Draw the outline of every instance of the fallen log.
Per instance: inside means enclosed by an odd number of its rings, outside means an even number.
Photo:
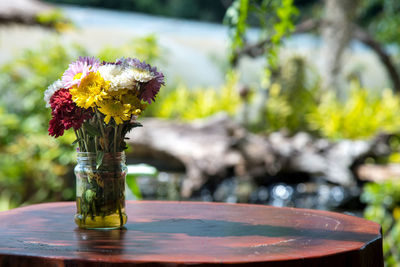
[[[268,179],[282,173],[305,173],[313,177],[320,176],[330,182],[350,187],[356,183],[356,178],[352,170],[355,164],[370,156],[381,156],[390,153],[387,137],[383,135],[368,141],[360,141],[344,140],[336,142],[313,138],[310,134],[302,132],[290,137],[283,132],[276,132],[266,136],[257,135],[250,133],[226,115],[220,114],[208,119],[187,123],[155,119],[146,119],[142,121],[144,128],[137,128],[129,134],[128,144],[132,146],[133,152],[128,155],[128,161],[144,162],[152,164],[162,169],[166,167],[180,169],[186,171],[187,177],[183,183],[181,193],[182,197],[189,197],[211,179],[222,179],[228,176]]]
[[[356,172],[356,173],[360,180],[364,181],[373,182],[380,183],[378,182],[383,182],[387,180],[400,179],[400,164],[396,164],[392,163],[392,164],[385,165],[369,164],[363,164],[357,167]]]
[[[36,0],[4,0],[0,2],[0,23],[19,23],[31,25],[38,24],[37,17],[38,14],[52,10],[53,8],[52,6],[43,2]]]

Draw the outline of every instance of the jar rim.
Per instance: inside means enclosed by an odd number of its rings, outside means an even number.
[[[79,152],[81,151],[77,152],[77,155],[80,156],[94,156],[98,154],[95,152]],[[117,153],[111,152],[107,152],[103,154],[105,155],[118,155],[116,156],[121,155],[125,155],[125,151],[121,151],[123,152],[115,152]]]
[[[113,152],[109,153],[110,152],[104,153],[103,158],[103,163],[104,161],[105,160],[110,161],[124,161],[126,160],[126,156],[124,151],[120,152],[114,153]],[[88,161],[92,161],[96,162],[97,160],[97,153],[93,152],[77,152],[77,158],[78,162],[82,161],[84,162]]]

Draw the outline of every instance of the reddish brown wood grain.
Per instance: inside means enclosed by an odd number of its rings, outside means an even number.
[[[224,204],[187,202],[143,202],[127,202],[128,222],[124,230],[80,230],[74,223],[75,203],[68,202],[33,205],[0,213],[0,266],[133,266],[200,266],[209,265],[218,266],[226,264],[230,266],[336,266],[366,266],[376,267],[383,266],[382,241],[379,225],[363,219],[331,212],[255,205]]]

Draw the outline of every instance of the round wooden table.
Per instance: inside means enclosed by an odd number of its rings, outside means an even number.
[[[202,266],[209,265],[218,266],[227,264],[227,266],[321,266],[325,267],[362,266],[378,267],[383,265],[381,229],[378,224],[352,216],[323,211],[254,205],[189,202],[161,202],[145,201],[127,203],[128,222],[123,230],[81,230],[74,225],[75,202],[48,203],[23,207],[0,213],[0,266],[133,266]]]

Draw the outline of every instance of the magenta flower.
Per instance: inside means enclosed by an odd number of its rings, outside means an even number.
[[[126,64],[133,67],[149,71],[154,78],[146,83],[141,84],[138,98],[151,104],[151,101],[155,102],[155,97],[159,91],[161,86],[165,84],[163,72],[158,72],[156,67],[152,67],[144,61],[142,62],[135,58],[121,58],[116,61],[116,64]]]
[[[151,67],[151,66],[147,64],[147,68],[149,68],[149,71],[153,74],[154,78],[148,82],[147,82],[142,85],[141,85],[139,97],[142,100],[147,102],[151,105],[151,101],[155,102],[155,97],[158,93],[160,89],[161,86],[165,84],[163,72],[158,72],[156,67]]]
[[[62,77],[62,81],[64,85],[65,88],[70,88],[75,85],[79,86],[81,81],[88,73],[92,72],[96,72],[100,65],[100,61],[97,59],[93,57],[79,57],[76,61],[71,63],[68,68],[64,73]]]
[[[143,84],[140,89],[139,98],[144,101],[149,102],[147,103],[151,104],[151,101],[155,102],[155,97],[158,93],[160,89],[161,86],[164,85],[164,77],[162,73],[156,72],[155,72],[157,76],[153,79],[148,82]]]

